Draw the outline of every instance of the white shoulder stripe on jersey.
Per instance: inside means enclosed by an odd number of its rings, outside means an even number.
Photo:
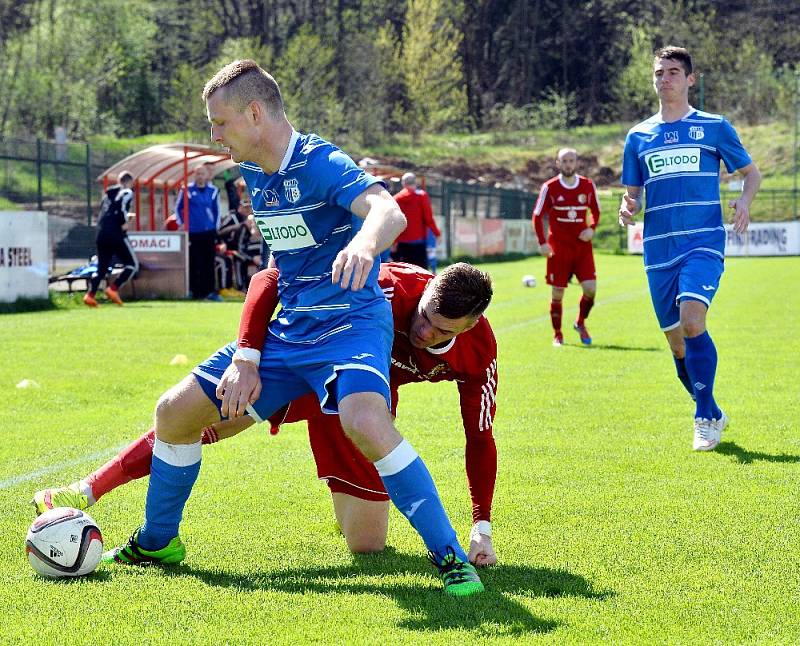
[[[248,162],[242,162],[239,164],[240,168],[244,168],[250,170],[263,173],[263,171],[258,165],[252,164]]]
[[[254,210],[254,214],[258,216],[266,216],[286,214],[292,214],[300,212],[304,212],[318,209],[326,205],[326,201],[324,201],[313,204],[304,206],[285,209],[264,211],[265,210]]]
[[[541,189],[534,208],[533,215],[538,216],[541,214],[548,189],[546,183]]]
[[[706,233],[716,231],[725,231],[724,227],[720,226],[718,227],[708,227],[690,230],[675,231],[649,236],[643,238],[643,243],[675,236],[684,235],[691,235],[701,233]]]
[[[678,207],[710,206],[722,204],[718,199],[714,201],[702,201],[680,202],[672,203],[650,207],[645,209],[645,214],[656,211]]]
[[[705,144],[701,144],[693,141],[682,144],[678,144],[668,145],[651,148],[646,149],[638,153],[638,157],[641,158],[652,153],[656,152],[679,149],[680,148],[701,148],[712,152],[716,152],[718,148]]]

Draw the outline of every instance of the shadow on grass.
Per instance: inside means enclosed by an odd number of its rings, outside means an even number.
[[[800,456],[787,454],[771,454],[744,449],[733,442],[726,441],[721,443],[716,447],[715,452],[720,454],[732,456],[736,458],[740,464],[750,464],[756,461],[762,461],[778,463],[800,463]]]
[[[383,553],[368,555],[354,555],[352,564],[333,567],[290,569],[273,572],[233,574],[184,566],[174,571],[174,575],[193,576],[212,586],[231,587],[247,590],[269,590],[298,594],[313,593],[322,594],[333,593],[372,594],[390,597],[411,615],[400,622],[399,627],[410,630],[427,631],[446,629],[463,629],[484,632],[488,635],[518,636],[528,633],[548,633],[559,626],[560,622],[535,617],[520,603],[507,595],[522,595],[532,597],[579,597],[602,600],[612,596],[611,592],[595,592],[588,580],[564,570],[500,565],[480,571],[487,592],[475,597],[460,600],[445,596],[437,584],[433,589],[412,583],[390,582],[384,579],[406,572],[412,573],[427,572],[435,576],[426,558],[398,553],[389,547]],[[379,580],[368,581],[372,577]]]
[[[638,352],[658,352],[664,349],[660,347],[645,347],[625,346],[613,344],[600,344],[594,343],[587,346],[581,346],[588,350],[608,350],[615,351]],[[579,343],[572,344],[573,345],[581,347]]]

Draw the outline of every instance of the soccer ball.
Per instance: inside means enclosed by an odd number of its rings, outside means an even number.
[[[532,275],[524,275],[522,278],[522,282],[523,286],[528,287],[535,287],[537,284],[536,278]]]
[[[100,561],[103,550],[103,541],[101,533],[95,521],[85,512],[70,507],[58,507],[44,513],[33,522],[27,534],[25,547],[29,562],[35,571],[41,575],[54,578],[75,577],[88,574],[95,570]]]

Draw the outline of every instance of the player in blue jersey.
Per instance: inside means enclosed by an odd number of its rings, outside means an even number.
[[[688,90],[695,82],[690,54],[681,47],[666,47],[656,53],[654,63],[654,86],[659,98],[660,112],[630,129],[625,142],[622,179],[627,188],[619,210],[620,226],[631,225],[642,206],[642,189],[646,198],[644,213],[644,263],[656,316],[672,351],[679,379],[695,401],[693,449],[703,451],[714,450],[729,419],[716,403],[713,390],[717,363],[717,350],[706,329],[706,313],[718,289],[723,268],[726,235],[723,223],[719,186],[720,161],[724,162],[728,172],[738,171],[744,178],[741,196],[732,202],[734,230],[742,234],[749,226],[749,209],[760,185],[761,174],[741,143],[735,130],[724,117],[696,110],[689,105]]]
[[[405,217],[382,183],[359,168],[342,151],[314,134],[298,134],[287,119],[277,82],[253,61],[236,61],[222,68],[205,86],[204,94],[213,141],[225,147],[240,167],[250,193],[256,222],[271,251],[280,273],[279,294],[282,308],[270,325],[262,351],[229,345],[220,350],[159,400],[155,415],[155,441],[143,523],[125,546],[110,551],[105,559],[131,564],[180,562],[186,555],[178,531],[183,509],[200,470],[202,428],[220,420],[220,402],[215,392],[226,367],[233,361],[257,362],[262,382],[261,416],[248,409],[255,419],[264,418],[304,393],[315,391],[323,412],[340,416],[342,427],[361,452],[374,464],[393,502],[421,535],[450,595],[465,596],[482,591],[484,587],[456,537],[427,468],[412,447],[395,429],[390,412],[389,366],[393,332],[392,310],[377,282],[379,265],[373,259],[391,244],[405,226]],[[360,230],[354,234],[352,215],[364,219]]]

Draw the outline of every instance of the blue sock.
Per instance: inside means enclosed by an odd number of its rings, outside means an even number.
[[[690,338],[685,338],[686,353],[685,360],[686,369],[694,389],[696,400],[696,408],[695,417],[710,419],[717,419],[721,418],[721,412],[714,399],[713,389],[717,363],[717,354],[715,346],[709,334],[706,330],[703,334]]]
[[[145,508],[145,521],[138,535],[138,542],[145,550],[155,550],[163,548],[177,535],[184,507],[200,471],[201,442],[189,445],[174,445],[163,442],[156,438],[153,450],[153,455]]]
[[[461,560],[467,561],[467,556],[458,542],[455,531],[446,514],[433,481],[424,463],[407,441],[403,440],[399,445],[383,458],[374,463],[382,479],[390,498],[398,509],[409,521],[422,538],[427,548],[441,559],[446,554],[449,546]]]
[[[677,376],[694,401],[695,399],[695,395],[690,378],[686,369],[685,358],[678,358],[673,356],[673,358],[677,372]]]

